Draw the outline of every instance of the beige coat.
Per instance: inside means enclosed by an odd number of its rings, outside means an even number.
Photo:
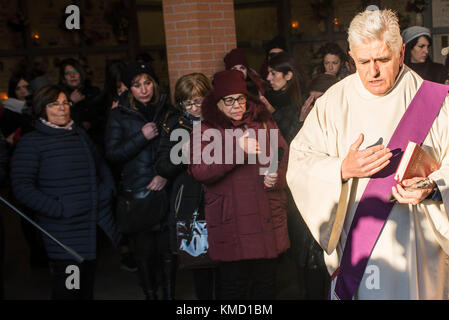
[[[291,143],[287,180],[298,208],[315,238],[325,251],[325,260],[330,274],[338,267],[351,223],[358,203],[368,182],[368,178],[350,179],[348,183],[341,184],[341,164],[349,149],[362,132],[365,137],[361,150],[380,142],[386,146],[405,111],[423,81],[415,72],[404,65],[393,88],[383,97],[374,96],[364,88],[357,73],[349,76],[333,86],[319,99],[307,118],[302,129]],[[423,144],[425,149],[442,163],[441,169],[430,176],[437,182],[443,198],[442,204],[427,199],[418,205],[395,204],[374,248],[355,298],[364,299],[449,299],[449,221],[446,208],[449,204],[449,98],[446,99],[440,112]]]

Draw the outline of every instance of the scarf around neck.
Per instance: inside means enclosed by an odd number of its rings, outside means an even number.
[[[64,126],[58,126],[48,121],[43,118],[38,119],[44,124],[49,127],[53,128],[58,129],[72,130],[73,128],[73,120],[70,120],[69,123]]]

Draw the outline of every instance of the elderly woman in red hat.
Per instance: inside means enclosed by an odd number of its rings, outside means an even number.
[[[251,299],[274,299],[276,294],[276,281],[277,257],[290,246],[286,222],[285,172],[288,158],[288,147],[269,113],[261,102],[249,93],[242,72],[229,70],[214,74],[213,89],[205,98],[202,105],[201,142],[193,141],[191,150],[191,158],[195,160],[200,154],[209,153],[211,148],[221,146],[222,150],[214,150],[214,161],[191,161],[188,172],[205,186],[205,213],[208,229],[210,258],[219,262],[219,283],[221,299],[246,299],[249,284],[252,284],[249,294]],[[276,160],[277,170],[266,171],[267,166],[260,158],[261,152]],[[230,134],[237,137],[235,145],[232,138],[231,148],[227,140]],[[244,153],[244,161],[238,161],[237,153]],[[206,136],[210,133],[215,137],[211,144]],[[269,144],[277,146],[267,152],[270,148]],[[200,151],[194,144],[201,145]],[[197,139],[194,131],[192,137]],[[229,161],[231,153],[233,161]],[[257,133],[251,136],[250,132]]]
[[[258,73],[249,67],[244,49],[240,48],[235,48],[228,53],[224,58],[224,61],[226,70],[237,70],[243,73],[246,83],[248,91],[252,94],[256,96],[263,95],[265,91],[268,87],[268,83],[267,83],[257,74]]]

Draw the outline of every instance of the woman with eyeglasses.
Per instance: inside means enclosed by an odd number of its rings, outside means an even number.
[[[449,77],[446,69],[443,64],[432,62],[429,54],[432,46],[432,40],[430,30],[427,28],[419,26],[413,26],[405,29],[402,33],[403,42],[405,45],[405,52],[404,63],[414,71],[420,75],[422,79],[444,84]]]
[[[200,213],[199,219],[204,219],[203,189],[200,183],[187,173],[187,164],[177,162],[171,158],[171,151],[180,142],[179,139],[171,142],[170,137],[173,132],[178,129],[182,130],[190,137],[194,122],[199,122],[202,118],[201,106],[204,98],[209,92],[213,86],[210,81],[203,73],[191,73],[183,76],[176,81],[174,97],[176,105],[179,111],[168,113],[162,127],[160,147],[158,154],[158,160],[156,164],[156,169],[159,174],[173,181],[171,189],[170,204],[170,208],[171,248],[172,252],[177,253],[177,244],[176,221],[178,219],[184,220],[191,219],[194,211],[198,208]],[[218,297],[216,281],[216,273],[214,267],[206,268],[196,268],[192,270],[196,295],[198,300],[211,300]]]
[[[93,293],[95,274],[97,239],[97,225],[101,227],[116,245],[120,239],[111,211],[111,200],[115,191],[113,179],[108,168],[83,129],[76,125],[70,117],[70,102],[64,88],[52,85],[41,88],[33,97],[33,116],[35,120],[35,130],[21,138],[13,155],[11,175],[13,192],[18,201],[37,212],[39,224],[59,240],[83,256],[86,261],[79,263],[67,252],[47,237],[43,237],[45,248],[50,261],[52,276],[52,299],[93,299]],[[66,273],[67,267],[72,265],[78,268],[80,277],[79,289],[73,290],[66,286],[68,274]]]
[[[69,94],[68,98],[73,104],[72,109],[71,107],[72,118],[77,125],[81,126],[89,133],[96,124],[97,117],[99,116],[100,111],[97,107],[97,100],[101,94],[100,89],[91,85],[84,68],[77,59],[69,58],[60,62],[59,69],[59,82]]]
[[[120,95],[118,106],[110,111],[106,127],[105,150],[107,159],[112,163],[121,164],[120,187],[117,204],[117,220],[120,231],[126,235],[131,241],[135,260],[137,265],[140,284],[146,299],[151,300],[158,300],[158,288],[162,287],[162,299],[167,300],[173,298],[173,281],[171,271],[174,267],[173,257],[169,247],[169,225],[167,220],[168,206],[168,192],[169,180],[156,170],[162,125],[165,115],[171,107],[166,100],[167,95],[160,90],[152,69],[149,65],[141,62],[132,62],[126,66],[122,73],[121,80],[128,89]],[[139,207],[148,209],[148,213],[138,215]],[[135,212],[127,212],[131,209]]]
[[[256,97],[252,96],[248,91],[242,73],[233,69],[214,74],[213,89],[205,98],[202,105],[201,141],[192,141],[190,146],[191,154],[188,171],[195,179],[204,185],[204,201],[209,241],[209,253],[211,258],[219,263],[218,267],[220,299],[239,300],[248,298],[253,299],[274,299],[276,295],[276,273],[279,255],[288,249],[289,243],[286,221],[285,173],[288,157],[288,147],[269,113]],[[191,140],[197,138],[193,132]]]

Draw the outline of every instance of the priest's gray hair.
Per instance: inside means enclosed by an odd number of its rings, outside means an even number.
[[[377,40],[382,41],[395,53],[399,54],[402,48],[402,40],[397,15],[391,10],[387,9],[385,10],[367,10],[356,15],[351,22],[348,31],[348,41],[350,50],[359,45],[362,44]]]

